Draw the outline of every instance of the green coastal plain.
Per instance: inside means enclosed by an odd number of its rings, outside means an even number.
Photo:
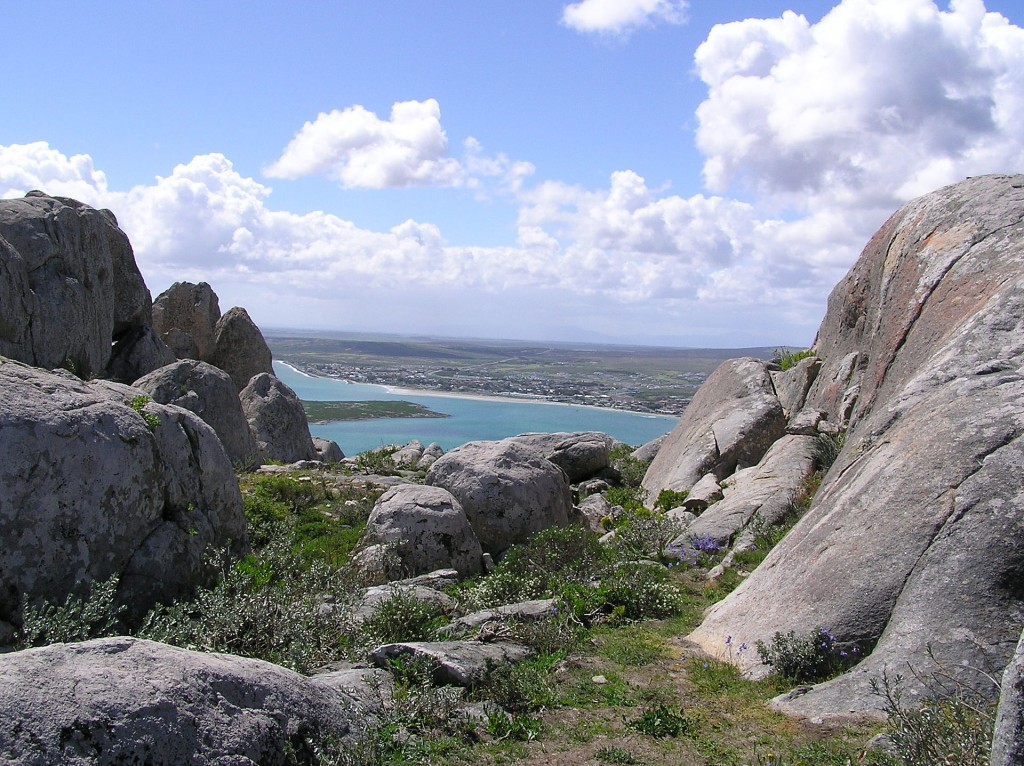
[[[368,401],[304,401],[303,405],[309,422],[323,422],[365,420],[381,418],[444,418],[448,415],[434,411],[424,406],[409,401],[387,401],[372,400]]]

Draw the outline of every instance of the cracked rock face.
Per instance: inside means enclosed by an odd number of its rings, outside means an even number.
[[[880,700],[870,693],[870,679],[902,673],[912,688],[938,664],[973,686],[980,680],[970,666],[998,674],[1009,660],[1024,622],[1024,423],[1024,176],[990,176],[966,180],[911,202],[893,216],[871,240],[857,264],[833,292],[816,346],[822,365],[806,404],[850,423],[845,447],[826,477],[810,511],[739,588],[712,609],[692,638],[711,651],[721,651],[729,634],[738,644],[770,639],[775,631],[805,634],[823,626],[847,646],[858,645],[867,657],[847,674],[776,704],[787,712],[818,716],[879,712]]]
[[[756,465],[775,441],[785,433],[786,419],[765,362],[751,358],[741,358],[723,362],[702,385],[684,412],[679,422],[661,445],[643,480],[643,485],[652,503],[663,489],[678,491],[689,490],[706,474],[712,473],[720,480],[732,474],[736,469]]]
[[[150,423],[130,403],[144,392],[105,380],[85,383],[66,373],[52,373],[0,358],[0,488],[0,621],[17,620],[23,597],[62,601],[79,581],[122,576],[118,595],[136,618],[156,601],[174,598],[205,578],[204,552],[209,545],[239,554],[245,546],[246,532],[239,489],[231,464],[213,430],[189,411],[152,402],[142,408]]]

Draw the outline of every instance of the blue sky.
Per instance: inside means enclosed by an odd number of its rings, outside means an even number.
[[[261,326],[559,340],[598,340],[695,346],[808,345],[823,315],[827,296],[880,223],[904,201],[970,174],[1024,171],[1024,8],[1018,0],[844,0],[840,3],[649,0],[445,0],[355,0],[313,3],[198,2],[10,4],[5,7],[3,108],[0,112],[0,196],[13,197],[35,187],[113,210],[132,240],[140,267],[154,295],[176,280],[209,281],[225,308],[243,305]]]

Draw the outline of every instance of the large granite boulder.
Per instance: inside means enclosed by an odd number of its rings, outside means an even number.
[[[484,551],[493,554],[501,553],[513,544],[524,542],[533,534],[549,527],[567,525],[573,507],[570,487],[565,473],[537,451],[509,439],[495,442],[471,442],[447,453],[432,464],[425,483],[447,489],[461,504]]]
[[[0,620],[17,622],[24,599],[62,601],[79,582],[121,576],[119,596],[134,617],[157,601],[177,597],[208,576],[204,556],[208,547],[228,548],[237,555],[245,549],[246,530],[239,487],[230,462],[213,430],[190,411],[149,402],[140,390],[107,381],[82,382],[67,373],[52,373],[0,358],[0,494]]]
[[[152,308],[152,327],[179,359],[193,359],[208,361],[212,358],[216,325],[221,316],[218,299],[210,285],[204,282],[197,284],[186,282],[176,282],[154,300]]]
[[[77,766],[118,766],[125,764],[216,766],[315,762],[314,747],[329,739],[337,746],[351,746],[365,730],[368,720],[365,706],[335,684],[306,677],[267,662],[223,654],[201,653],[128,637],[116,637],[75,644],[59,644],[0,656],[0,760],[11,766],[37,766],[41,764],[73,764]]]
[[[389,573],[389,579],[424,574],[437,570],[449,568],[457,570],[462,578],[478,574],[482,571],[482,552],[480,544],[459,502],[446,490],[439,487],[410,484],[393,487],[378,499],[368,519],[363,539],[365,545],[390,544],[397,558],[399,571]]]
[[[42,368],[66,367],[82,378],[94,377],[104,371],[111,353],[111,343],[133,328],[150,325],[151,298],[136,264],[130,243],[110,211],[97,210],[71,199],[30,192],[24,199],[0,200],[0,354]]]
[[[250,430],[233,383],[227,373],[209,364],[194,360],[180,360],[159,369],[137,380],[134,385],[158,402],[182,407],[195,413],[215,431],[232,463],[238,466],[250,466],[259,460],[260,450]]]
[[[807,635],[820,626],[832,631],[841,645],[860,647],[866,658],[843,676],[777,702],[778,707],[792,713],[819,716],[877,712],[880,703],[869,684],[885,672],[905,674],[909,694],[919,693],[937,661],[953,678],[978,686],[975,668],[997,673],[1008,663],[1024,622],[1024,471],[1024,176],[989,176],[970,179],[907,203],[874,236],[847,277],[833,291],[815,346],[823,366],[809,393],[806,406],[828,412],[830,421],[849,423],[845,446],[827,475],[810,511],[739,588],[712,608],[692,638],[707,649],[720,651],[726,636],[751,645],[780,631]]]
[[[293,390],[272,374],[260,373],[252,378],[239,395],[242,409],[265,462],[277,461],[287,463],[303,460],[314,460],[318,457],[309,431],[307,418],[301,401]]]
[[[260,373],[273,373],[271,352],[261,332],[243,308],[234,307],[220,317],[215,326],[212,351],[209,358],[205,359],[229,374],[237,391],[241,391],[253,376]]]
[[[609,452],[616,442],[612,437],[600,432],[579,432],[577,433],[529,433],[511,437],[511,441],[539,450],[546,458],[565,471],[570,482],[574,484],[592,477],[609,467]]]
[[[684,412],[679,422],[660,447],[641,483],[652,503],[664,489],[676,491],[690,490],[705,474],[713,473],[720,481],[739,468],[756,465],[775,441],[785,433],[786,421],[782,406],[775,392],[766,362],[751,358],[740,358],[724,362],[708,377]]]

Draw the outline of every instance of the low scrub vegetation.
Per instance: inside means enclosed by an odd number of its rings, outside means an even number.
[[[755,649],[775,673],[759,682],[744,679],[730,660],[755,648],[726,642],[719,657],[694,656],[677,639],[699,623],[704,610],[738,584],[761,560],[744,552],[724,575],[710,582],[705,575],[726,553],[710,537],[678,542],[680,528],[663,511],[682,499],[673,495],[654,509],[630,502],[616,521],[616,541],[605,545],[583,527],[551,528],[510,549],[490,574],[460,583],[450,591],[460,613],[536,598],[553,598],[558,609],[547,619],[504,623],[501,636],[530,646],[534,657],[516,665],[494,665],[480,683],[466,691],[434,686],[430,664],[404,658],[393,661],[394,690],[379,689],[381,714],[367,737],[354,747],[327,741],[307,742],[316,766],[396,766],[400,764],[505,764],[527,756],[537,740],[559,749],[590,746],[593,761],[611,764],[717,764],[721,766],[853,766],[918,766],[955,761],[934,760],[933,745],[958,753],[956,764],[984,764],[992,712],[972,696],[946,695],[915,709],[906,707],[895,683],[883,678],[878,692],[886,697],[893,752],[863,749],[878,726],[830,730],[801,726],[765,707],[768,699],[800,683],[838,673],[858,658],[853,648],[840,644],[824,628],[806,636],[778,634]],[[306,673],[336,660],[364,660],[372,647],[387,642],[434,639],[451,617],[399,589],[379,603],[372,615],[356,617],[364,585],[347,564],[380,491],[315,476],[241,476],[253,551],[237,563],[210,556],[219,576],[188,600],[157,607],[147,615],[136,635],[193,649],[227,652],[266,660]],[[21,646],[85,639],[124,631],[116,601],[116,579],[83,587],[61,605],[29,605],[24,611]],[[768,549],[806,509],[821,479],[815,474],[783,525],[761,531],[754,547]],[[467,701],[482,705],[475,718],[462,712]],[[639,498],[638,485],[620,487]]]

